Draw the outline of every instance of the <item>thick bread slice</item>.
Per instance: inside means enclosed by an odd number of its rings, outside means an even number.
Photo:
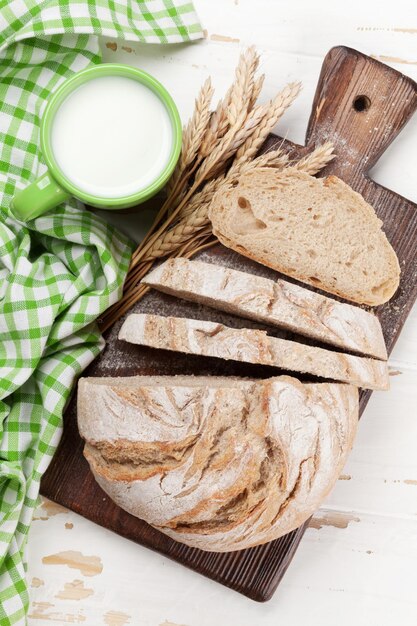
[[[78,389],[78,421],[81,434],[86,440],[85,455],[100,486],[119,506],[177,540],[188,545],[211,551],[238,550],[273,540],[295,529],[313,514],[335,483],[352,445],[358,419],[358,394],[356,388],[340,384],[305,384],[286,376],[260,381],[214,379],[210,377],[178,381],[171,377],[157,379],[137,377],[118,379],[81,379]]]
[[[173,258],[166,261],[151,271],[141,282],[166,293],[188,300],[204,304],[214,308],[273,325],[356,352],[382,359],[388,358],[380,323],[375,315],[357,307],[337,301],[283,280],[274,281],[258,276],[212,264],[180,258]]]
[[[265,331],[250,329],[234,329],[218,323],[182,318],[168,317],[146,314],[132,314],[124,321],[118,337],[131,343],[180,352],[273,366],[288,370],[309,373],[316,376],[344,382],[371,389],[387,389],[389,385],[387,362],[329,351],[295,342],[268,336]]]
[[[235,188],[225,193],[218,192],[212,202],[209,213],[214,233],[223,244],[242,254],[274,269],[328,292],[333,293],[352,301],[373,306],[384,303],[392,297],[399,284],[400,269],[396,255],[381,228],[382,222],[377,217],[373,208],[357,193],[334,175],[324,179],[317,179],[294,169],[277,172],[271,168],[261,168],[242,177]]]

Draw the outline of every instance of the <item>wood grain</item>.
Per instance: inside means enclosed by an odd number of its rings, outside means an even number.
[[[377,61],[349,48],[338,47],[331,50],[324,61],[306,137],[306,146],[310,148],[327,139],[333,141],[338,157],[324,172],[339,175],[372,204],[383,221],[385,230],[400,260],[402,275],[400,288],[391,302],[377,309],[387,343],[388,353],[392,349],[417,294],[417,205],[378,185],[369,178],[369,170],[412,115],[417,107],[417,85],[410,79]],[[64,435],[58,451],[42,482],[42,493],[49,498],[122,535],[157,551],[258,601],[264,601],[271,597],[285,572],[304,532],[306,525],[274,542],[241,552],[222,554],[205,553],[176,543],[114,505],[96,484],[82,455],[82,443],[77,432],[75,404],[73,400],[66,413]],[[278,373],[271,369],[196,357],[184,357],[118,342],[116,338],[121,321],[109,333],[107,347],[101,358],[94,363],[86,374],[106,376],[160,373],[207,373],[263,376]],[[209,319],[213,312],[189,303],[178,303],[167,296],[150,292],[133,310],[187,315]],[[219,245],[204,254],[204,259],[268,276],[277,276],[272,271],[247,261]],[[299,155],[305,153],[305,148],[287,142],[288,151]],[[362,412],[371,393],[361,393]],[[242,321],[227,315],[229,325],[240,325]],[[272,136],[266,144],[265,150],[278,140]]]

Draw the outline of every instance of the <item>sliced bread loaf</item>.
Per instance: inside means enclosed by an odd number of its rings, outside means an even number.
[[[373,314],[357,307],[337,301],[283,280],[274,281],[258,276],[220,266],[184,258],[171,258],[154,269],[143,279],[143,283],[164,292],[187,300],[201,303],[214,308],[283,328],[349,350],[382,359],[387,359],[386,348],[379,319]]]
[[[282,369],[312,374],[316,376],[344,382],[371,389],[387,389],[389,385],[387,362],[330,351],[288,340],[271,337],[264,331],[252,329],[234,329],[218,323],[182,318],[168,317],[146,314],[132,314],[124,322],[119,333],[119,338],[129,342],[150,347],[244,362],[274,366]]]
[[[358,389],[342,384],[303,384],[290,377],[278,377],[263,381],[236,380],[207,377],[138,377],[129,378],[81,379],[78,388],[78,425],[86,444],[84,453],[100,486],[119,506],[175,539],[188,545],[211,551],[238,550],[273,540],[295,529],[311,516],[335,483],[352,445],[358,418]]]
[[[396,255],[381,228],[382,224],[372,207],[357,193],[334,175],[320,180],[292,168],[278,173],[271,168],[261,168],[242,177],[236,187],[225,193],[216,194],[210,207],[210,217],[214,233],[223,244],[242,254],[274,269],[328,292],[336,294],[348,300],[372,306],[382,304],[391,298],[399,284],[400,269]]]

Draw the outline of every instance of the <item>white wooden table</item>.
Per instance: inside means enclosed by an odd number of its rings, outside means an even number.
[[[354,449],[335,489],[313,520],[284,579],[272,601],[259,605],[142,547],[121,538],[46,500],[35,516],[28,547],[28,576],[32,599],[29,622],[31,626],[58,624],[160,626],[297,626],[307,620],[310,626],[392,626],[415,626],[417,620],[417,306],[409,318],[390,361],[392,390],[388,393],[374,393],[360,425]],[[144,68],[161,80],[175,97],[184,121],[190,114],[196,92],[207,74],[212,76],[219,96],[227,89],[241,48],[254,43],[262,53],[262,69],[267,75],[263,98],[269,97],[287,81],[301,79],[305,87],[301,96],[279,125],[278,131],[294,141],[302,142],[323,57],[331,46],[345,44],[377,57],[417,80],[417,16],[415,0],[351,0],[347,3],[304,0],[194,0],[208,34],[205,41],[189,46],[141,46],[112,41],[103,41],[104,60],[123,62]],[[372,175],[377,181],[417,202],[417,114],[376,166]],[[146,220],[141,216],[118,216],[116,224],[139,238]]]

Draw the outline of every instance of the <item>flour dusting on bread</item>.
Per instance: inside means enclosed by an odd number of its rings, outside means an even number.
[[[288,376],[259,381],[177,377],[132,377],[121,379],[81,379],[78,394],[78,421],[81,434],[86,440],[85,455],[99,484],[119,506],[148,522],[166,534],[188,545],[211,551],[226,551],[242,549],[278,538],[296,528],[310,517],[337,480],[353,441],[358,417],[358,396],[356,387],[330,383],[304,384]],[[98,414],[105,423],[104,431],[95,421]]]

